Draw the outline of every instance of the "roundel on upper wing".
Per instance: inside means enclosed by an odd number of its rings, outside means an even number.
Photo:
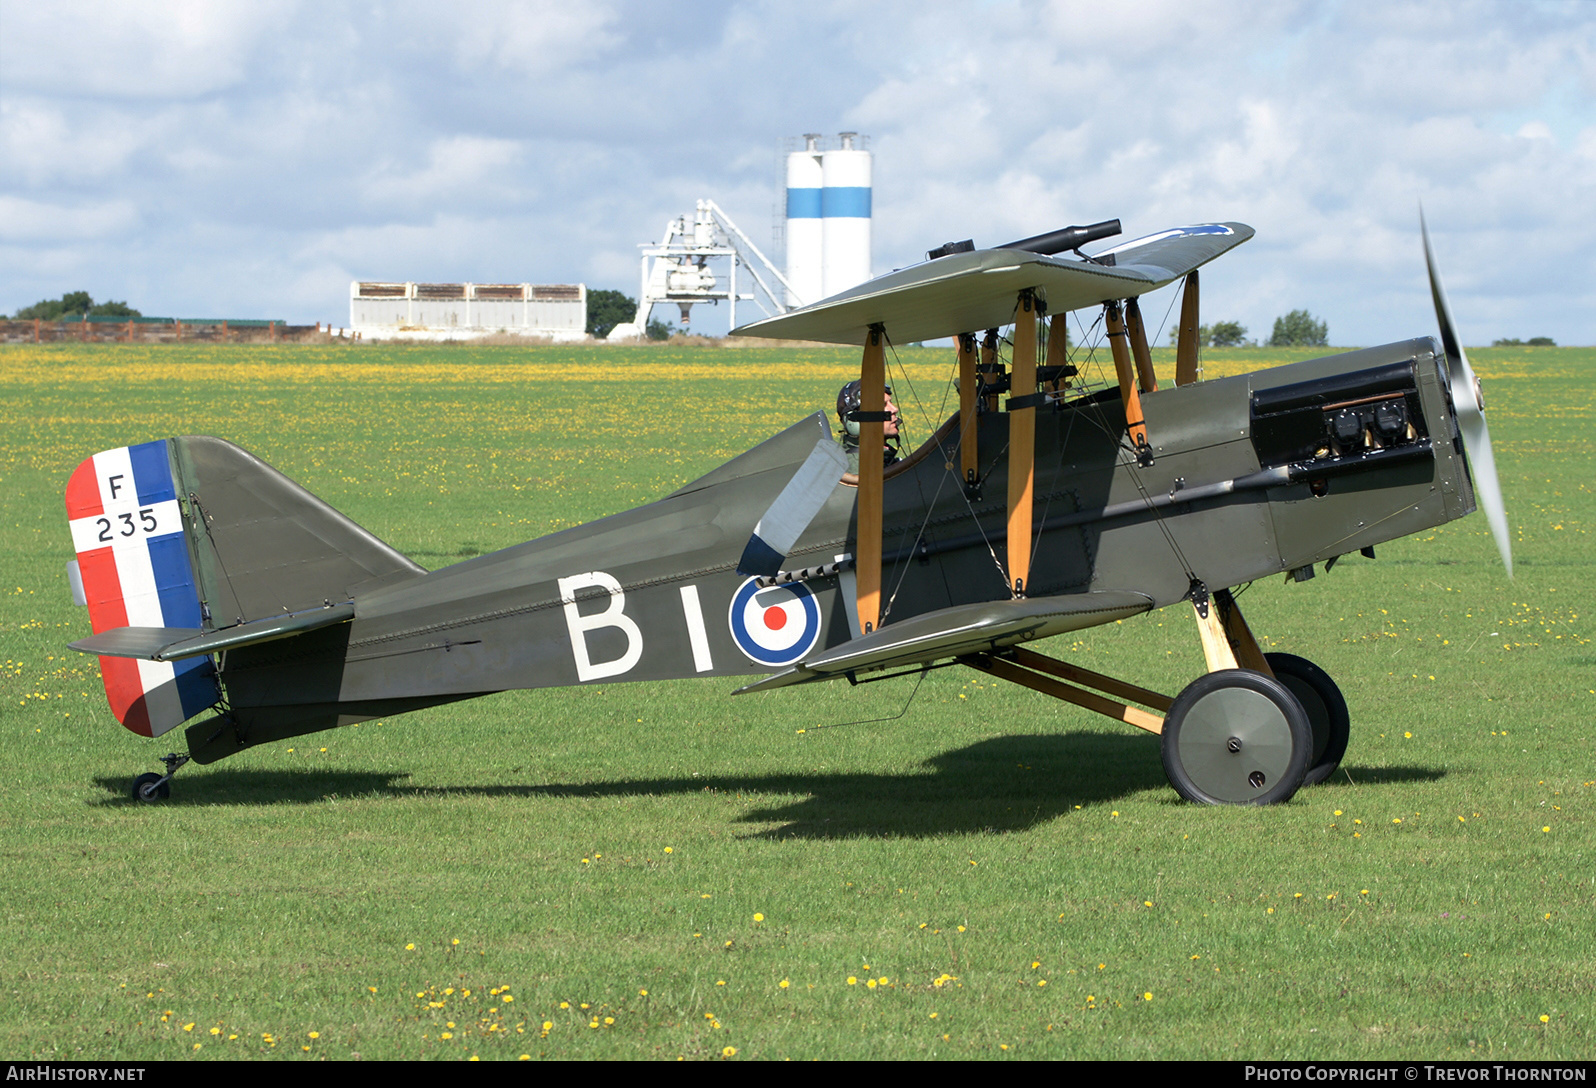
[[[755,578],[748,578],[732,597],[728,618],[729,629],[738,648],[751,660],[760,665],[778,667],[789,665],[803,658],[815,644],[820,634],[820,612],[818,603],[810,590],[799,582],[760,589]]]

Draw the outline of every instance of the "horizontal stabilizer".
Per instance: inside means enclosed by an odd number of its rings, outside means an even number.
[[[71,649],[108,657],[143,659],[154,661],[174,661],[285,638],[352,620],[355,611],[353,601],[339,605],[250,622],[214,631],[186,628],[126,627],[109,630],[69,644]]]
[[[977,603],[933,611],[883,628],[814,655],[793,667],[738,690],[737,694],[766,690],[805,682],[830,679],[852,672],[900,667],[985,651],[1127,618],[1151,610],[1153,599],[1135,591],[1102,591],[1062,596]]]
[[[901,344],[958,335],[1011,324],[1018,291],[1032,287],[1045,299],[1049,313],[1057,314],[1117,299],[1135,297],[1165,286],[1252,237],[1254,229],[1238,222],[1177,228],[1124,243],[1096,257],[1113,256],[1113,263],[1047,256],[1019,249],[991,249],[951,254],[882,276],[810,306],[734,329],[732,335],[862,345],[870,326],[882,323],[891,342]]]

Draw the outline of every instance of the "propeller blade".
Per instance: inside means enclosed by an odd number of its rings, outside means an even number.
[[[1508,574],[1512,578],[1512,562],[1508,521],[1484,412],[1483,398],[1479,383],[1467,360],[1437,268],[1423,213],[1421,207],[1421,229],[1432,296],[1448,366],[1454,406],[1462,438],[1470,463],[1477,502],[1486,514],[1492,534]]]

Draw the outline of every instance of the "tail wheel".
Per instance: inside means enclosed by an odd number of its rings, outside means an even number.
[[[1161,737],[1161,753],[1166,773],[1173,787],[1186,800],[1207,804],[1264,805],[1287,801],[1303,782],[1313,752],[1313,731],[1306,711],[1283,682],[1246,670],[1224,670],[1199,677],[1176,697],[1164,721]]]
[[[1266,653],[1265,657],[1278,680],[1295,696],[1307,714],[1313,733],[1313,751],[1303,785],[1314,785],[1331,778],[1344,757],[1350,737],[1350,715],[1345,699],[1332,678],[1321,668],[1307,659],[1286,653]]]
[[[131,796],[135,801],[150,802],[167,799],[170,795],[170,784],[163,775],[151,772],[137,776],[132,783]]]

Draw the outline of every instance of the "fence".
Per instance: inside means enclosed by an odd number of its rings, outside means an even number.
[[[0,320],[0,343],[97,342],[161,343],[186,342],[237,343],[302,342],[337,337],[331,326],[289,325],[286,321],[247,319],[206,319],[86,317],[78,320]]]

